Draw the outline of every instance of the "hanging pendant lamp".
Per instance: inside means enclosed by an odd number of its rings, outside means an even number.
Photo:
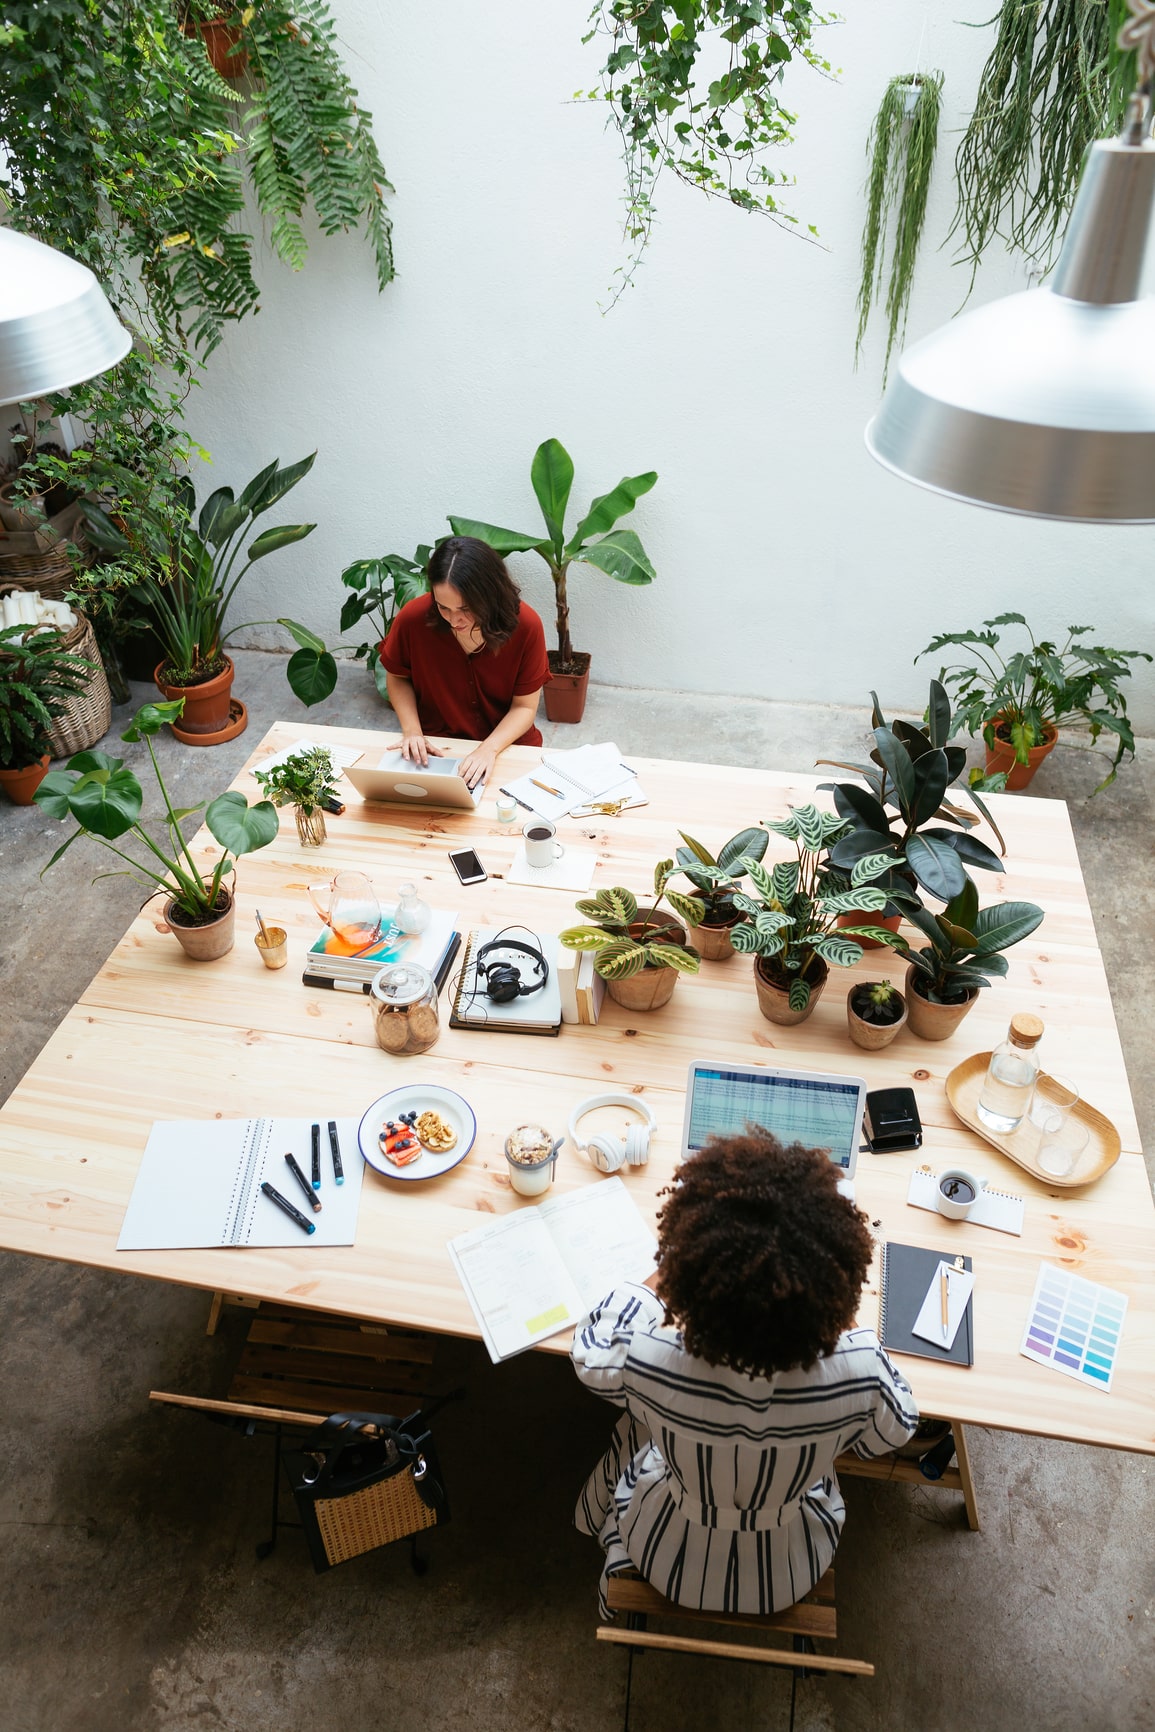
[[[30,237],[0,227],[0,405],[35,399],[69,388],[100,373],[125,358],[133,338],[116,317],[93,273],[80,263]]]
[[[1139,82],[1123,136],[1092,145],[1053,281],[964,314],[902,353],[880,407],[864,435],[869,452],[895,474],[933,491],[998,510],[1072,522],[1155,523],[1155,296],[1140,293],[1155,198],[1155,145],[1150,136],[1150,93],[1155,54],[1155,7],[1150,0],[1127,0],[1133,17],[1120,33],[1120,46],[1139,48]]]

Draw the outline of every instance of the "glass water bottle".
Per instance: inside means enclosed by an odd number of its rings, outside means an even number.
[[[431,919],[431,908],[419,895],[415,885],[411,882],[399,884],[399,899],[393,918],[395,926],[404,934],[417,935],[425,931]]]
[[[1016,1129],[1029,1110],[1039,1070],[1039,1062],[1036,1047],[1045,1029],[1042,1021],[1034,1015],[1023,1013],[1012,1017],[1007,1037],[993,1052],[977,1105],[977,1113],[982,1122],[996,1132],[1007,1134]]]

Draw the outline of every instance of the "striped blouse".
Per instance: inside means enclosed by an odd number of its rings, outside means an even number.
[[[702,1609],[760,1613],[783,1609],[808,1593],[831,1563],[846,1515],[833,1462],[845,1450],[865,1458],[889,1453],[913,1433],[919,1414],[911,1391],[869,1328],[845,1332],[831,1355],[810,1366],[761,1379],[690,1356],[651,1289],[625,1282],[596,1307],[576,1334],[571,1354],[579,1377],[593,1391],[623,1409],[609,1449],[582,1492],[574,1518],[578,1529],[599,1539],[606,1553],[601,1596],[609,1575],[635,1568],[670,1600]]]

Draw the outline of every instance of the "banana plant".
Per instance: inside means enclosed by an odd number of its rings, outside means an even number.
[[[157,842],[141,820],[144,798],[140,782],[123,761],[96,749],[75,754],[64,769],[48,773],[33,799],[52,819],[72,819],[77,826],[40,873],[48,872],[81,836],[89,836],[127,863],[123,869],[96,876],[133,876],[166,892],[191,922],[206,921],[218,912],[223,875],[233,869],[237,858],[270,844],[278,834],[279,822],[274,806],[266,799],[250,807],[243,793],[228,791],[207,805],[204,821],[224,851],[206,879],[181,831],[180,822],[205,807],[173,808],[151,741],[164,724],[179,720],[185,704],[182,700],[143,705],[121,736],[126,743],[145,742],[163,803],[168,849]],[[130,838],[144,854],[143,862],[115,845],[123,838]]]
[[[865,789],[854,783],[824,784],[848,828],[829,851],[832,866],[848,872],[859,858],[889,855],[888,868],[878,878],[889,893],[889,915],[922,906],[918,889],[945,903],[960,895],[970,881],[966,867],[1003,871],[1002,858],[970,833],[980,819],[944,797],[966,769],[966,749],[948,744],[952,727],[951,706],[944,686],[932,679],[924,727],[899,719],[886,723],[876,693],[871,692],[874,745],[868,764],[821,759],[819,763],[854,771],[866,784]],[[963,791],[1004,848],[1003,838],[980,795],[964,784]]]
[[[550,438],[540,445],[531,464],[531,483],[544,520],[546,533],[520,533],[461,516],[449,516],[453,534],[482,540],[501,555],[526,551],[537,552],[549,566],[555,590],[558,649],[550,664],[556,673],[573,672],[574,654],[570,636],[567,576],[572,564],[593,566],[622,583],[647,586],[657,575],[635,532],[614,527],[658,481],[656,471],[622,479],[611,492],[595,498],[568,538],[564,527],[574,475],[573,461],[558,440]]]
[[[1005,977],[1009,965],[1001,952],[1033,933],[1045,917],[1042,908],[1026,902],[1005,902],[980,909],[976,886],[969,879],[960,894],[939,915],[922,908],[908,912],[908,918],[929,940],[928,948],[908,952],[917,992],[933,1004],[958,1004],[971,997],[975,990],[991,985],[990,976]]]
[[[595,897],[577,901],[576,908],[594,924],[568,928],[559,934],[560,942],[569,949],[594,952],[594,968],[603,979],[623,981],[649,967],[670,967],[685,973],[697,973],[701,959],[696,949],[680,942],[680,927],[657,913],[663,895],[675,914],[692,927],[701,923],[707,908],[703,901],[666,889],[677,867],[671,858],[657,863],[654,873],[654,903],[640,922],[637,898],[627,889],[616,887],[599,891]]]
[[[793,807],[787,820],[766,821],[765,828],[795,843],[796,859],[776,863],[769,869],[750,853],[737,860],[737,874],[714,870],[715,883],[729,877],[734,907],[746,917],[729,931],[733,950],[764,958],[766,977],[789,993],[790,1008],[801,1013],[809,1007],[812,989],[825,974],[815,963],[853,966],[865,953],[857,939],[864,937],[903,951],[907,942],[886,928],[869,923],[869,913],[881,913],[888,902],[888,892],[875,882],[895,864],[890,850],[859,856],[848,875],[831,871],[826,854],[850,828],[846,820],[808,805]],[[866,916],[853,926],[837,928],[837,919],[850,912]],[[754,895],[736,887],[742,875],[748,876]]]

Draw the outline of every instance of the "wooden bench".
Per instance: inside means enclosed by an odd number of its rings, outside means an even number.
[[[628,1648],[624,1732],[628,1732],[634,1654],[639,1648],[789,1667],[792,1671],[790,1725],[793,1729],[797,1678],[812,1671],[873,1678],[875,1666],[863,1660],[814,1652],[814,1640],[835,1642],[837,1633],[834,1569],[830,1568],[807,1597],[785,1610],[763,1616],[698,1610],[669,1601],[639,1576],[631,1572],[612,1576],[607,1585],[608,1608],[625,1620],[619,1624],[599,1624],[596,1634],[598,1640]],[[768,1633],[791,1638],[789,1647],[760,1642],[733,1642],[687,1634],[663,1634],[649,1629],[648,1618],[656,1617],[696,1629],[705,1626],[724,1626],[760,1634]]]

